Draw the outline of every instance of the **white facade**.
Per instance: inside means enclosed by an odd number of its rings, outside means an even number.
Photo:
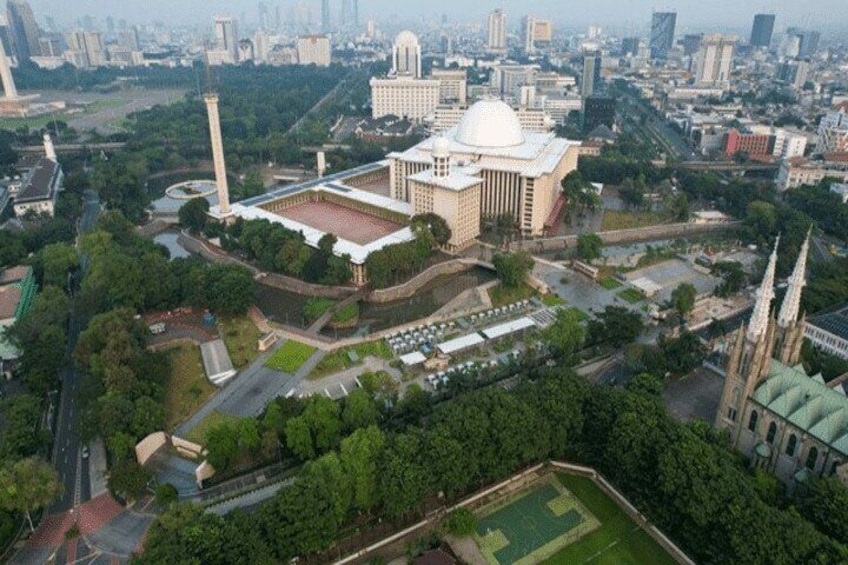
[[[434,69],[429,78],[440,81],[440,104],[465,104],[467,99],[467,76],[465,70],[443,69]]]
[[[398,76],[410,76],[413,78],[422,78],[421,49],[418,39],[412,32],[405,30],[398,35],[393,45],[392,56],[392,74]]]
[[[418,79],[418,80],[408,77],[399,77],[395,78],[374,78],[370,80],[372,103],[372,117],[376,119],[388,115],[393,115],[406,118],[418,122],[435,111],[439,103],[441,92],[441,85],[439,80]]]
[[[439,133],[444,132],[458,125],[463,116],[469,108],[465,105],[439,105],[431,116],[425,120],[433,133]],[[520,107],[514,111],[523,130],[538,133],[546,133],[552,131],[556,124],[552,118],[546,114],[544,110],[535,108]]]
[[[237,63],[239,59],[238,39],[237,26],[235,19],[231,17],[214,17],[214,36],[215,50],[227,54],[224,58],[224,62],[229,63]]]
[[[806,185],[815,185],[828,176],[848,183],[848,162],[816,162],[801,158],[783,160],[779,170],[776,182],[777,189],[782,191]]]
[[[506,51],[506,17],[503,10],[497,9],[489,14],[488,21],[488,39],[487,44],[489,51],[502,53]]]
[[[318,66],[329,66],[331,62],[331,49],[329,37],[322,35],[308,35],[306,36],[299,36],[297,40],[297,55],[299,65],[305,65],[314,64]]]
[[[822,117],[818,130],[818,135],[816,145],[816,152],[820,154],[835,152],[848,152],[848,102],[843,102]]]
[[[723,85],[728,83],[729,81],[736,38],[731,36],[716,35],[703,36],[700,48],[695,57],[694,68],[695,82],[699,85]]]
[[[775,139],[775,143],[773,155],[783,159],[789,159],[799,157],[803,157],[806,149],[807,141],[807,137],[803,134],[791,132],[781,128],[774,131]]]

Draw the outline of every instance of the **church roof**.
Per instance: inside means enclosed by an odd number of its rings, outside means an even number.
[[[842,454],[848,457],[848,397],[818,381],[811,378],[804,372],[802,366],[791,367],[772,359],[771,367],[765,380],[758,386],[753,395],[754,401]]]

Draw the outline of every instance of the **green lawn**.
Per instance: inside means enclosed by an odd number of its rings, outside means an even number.
[[[194,413],[215,394],[217,388],[207,380],[203,366],[199,346],[188,344],[184,344],[167,350],[171,367],[171,371],[165,386],[163,405],[165,416],[165,429],[170,430]]]
[[[289,340],[284,343],[280,348],[276,350],[270,358],[266,361],[265,366],[286,373],[294,373],[310,358],[315,351],[315,348],[295,341]]]
[[[588,320],[591,316],[587,313],[583,311],[576,307],[567,308],[568,311],[574,313],[578,316],[579,320],[578,321],[582,322]]]
[[[341,324],[351,321],[359,317],[359,306],[358,302],[353,302],[336,311],[333,316],[331,321],[334,323]]]
[[[319,379],[352,367],[362,364],[365,357],[370,356],[378,357],[387,360],[392,358],[392,354],[384,340],[378,340],[376,341],[362,343],[349,348],[339,349],[332,352],[323,357],[313,370],[308,377],[311,380]],[[351,361],[349,353],[351,351],[355,353],[358,361]]]
[[[612,278],[604,278],[599,280],[598,279],[598,284],[605,289],[609,290],[613,290],[620,287],[621,283]]]
[[[640,528],[608,497],[588,478],[569,475],[561,473],[556,476],[562,483],[600,522],[600,527],[562,549],[546,562],[553,564],[589,563],[601,565],[623,565],[632,564],[671,565],[676,562],[645,531]]]
[[[237,318],[220,318],[221,334],[235,368],[240,368],[248,365],[259,356],[258,341],[261,336],[260,332],[248,317],[239,317]]]
[[[237,417],[228,415],[217,411],[213,411],[196,425],[187,435],[185,439],[202,445],[205,441],[205,437],[209,429],[210,429],[223,422],[234,422],[238,420]]]
[[[601,231],[612,231],[616,230],[640,228],[668,223],[662,214],[657,212],[635,211],[627,211],[605,210],[602,222]]]
[[[627,288],[616,294],[624,300],[632,304],[642,301],[644,297],[640,292],[632,288]]]
[[[523,285],[515,287],[506,287],[501,283],[487,290],[492,303],[492,307],[496,308],[511,304],[521,300],[530,298],[535,292],[533,288],[527,285]]]
[[[566,301],[554,293],[550,293],[541,297],[541,302],[547,306],[555,306],[566,303],[564,302]]]

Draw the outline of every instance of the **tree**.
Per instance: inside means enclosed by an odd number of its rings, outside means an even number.
[[[445,219],[434,213],[426,213],[416,215],[411,218],[411,224],[414,226],[426,227],[432,235],[436,243],[439,247],[443,247],[447,244],[451,237],[452,233]]]
[[[153,477],[152,472],[138,464],[134,458],[125,458],[116,462],[109,470],[108,485],[110,489],[128,498],[134,498],[146,488],[148,483]]]
[[[369,426],[355,431],[341,442],[340,455],[340,461],[351,481],[353,488],[353,505],[363,511],[370,511],[378,502],[378,463],[386,443],[385,434],[375,426]]]
[[[534,265],[534,261],[532,256],[529,252],[523,251],[512,253],[499,253],[495,255],[492,261],[498,277],[505,287],[514,288],[521,286]]]
[[[679,193],[670,199],[669,205],[667,210],[671,218],[679,222],[685,222],[689,220],[690,213],[690,209],[688,196],[684,193]]]
[[[472,535],[476,530],[478,521],[476,515],[466,508],[459,508],[451,512],[443,523],[443,525],[450,534],[459,537],[464,537]]]
[[[712,273],[722,278],[722,283],[716,288],[715,292],[716,296],[723,297],[728,297],[740,291],[744,286],[746,282],[746,277],[741,263],[733,261],[723,261],[715,263],[712,267]]]
[[[74,270],[79,267],[80,259],[79,254],[75,247],[64,243],[56,243],[45,246],[41,251],[40,254],[41,263],[43,268],[43,282],[44,286],[52,285],[61,288],[67,289],[68,285],[68,275]]]
[[[589,263],[601,257],[602,254],[603,242],[599,235],[595,233],[582,233],[578,235],[577,244],[577,254],[580,259]]]
[[[30,529],[34,531],[31,514],[35,511],[48,505],[60,496],[63,490],[58,474],[49,463],[37,457],[28,457],[0,470],[0,507],[5,509],[25,513]]]
[[[745,223],[755,239],[761,244],[765,244],[770,238],[775,231],[777,223],[777,215],[774,205],[763,201],[754,201],[747,205],[745,217]]]
[[[166,508],[178,500],[178,491],[171,483],[162,483],[157,486],[155,490],[156,500],[159,505]]]
[[[837,540],[848,541],[848,491],[840,481],[834,476],[825,478],[812,477],[806,482],[799,484],[792,497],[794,503],[799,513],[826,534]]]
[[[644,326],[641,315],[625,307],[617,306],[606,306],[603,312],[599,313],[596,320],[589,320],[586,339],[591,343],[608,343],[615,348],[619,348],[634,341],[642,333]]]
[[[582,346],[585,332],[580,323],[581,319],[579,312],[569,309],[562,309],[557,312],[555,321],[543,332],[543,338],[553,354],[558,357],[567,365],[576,362],[576,354]]]
[[[694,307],[697,292],[693,284],[689,283],[681,283],[672,291],[671,300],[674,307],[680,315],[683,318],[687,317]]]
[[[653,374],[647,373],[640,373],[630,379],[627,383],[626,387],[628,391],[644,395],[651,398],[661,400],[664,389],[663,381]]]
[[[206,225],[208,218],[208,213],[210,206],[207,198],[195,198],[185,203],[179,209],[178,214],[179,224],[194,233],[199,233]]]
[[[344,400],[344,406],[342,412],[342,420],[347,430],[351,432],[357,429],[366,427],[377,424],[377,407],[370,395],[364,389],[358,388],[350,393]]]

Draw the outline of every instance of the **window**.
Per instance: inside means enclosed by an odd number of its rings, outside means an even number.
[[[732,421],[736,422],[736,411],[733,407],[729,407],[731,408],[728,408],[728,418]]]
[[[750,414],[749,418],[748,429],[753,432],[757,432],[756,431],[758,420],[758,412],[754,409]]]
[[[811,447],[810,451],[809,451],[806,463],[806,467],[810,470],[814,470],[817,462],[818,452],[817,447]]]
[[[769,444],[773,444],[777,429],[776,423],[772,421],[769,426],[766,438],[766,442]]]
[[[797,445],[797,438],[795,434],[791,434],[788,440],[785,452],[787,456],[794,456]]]

